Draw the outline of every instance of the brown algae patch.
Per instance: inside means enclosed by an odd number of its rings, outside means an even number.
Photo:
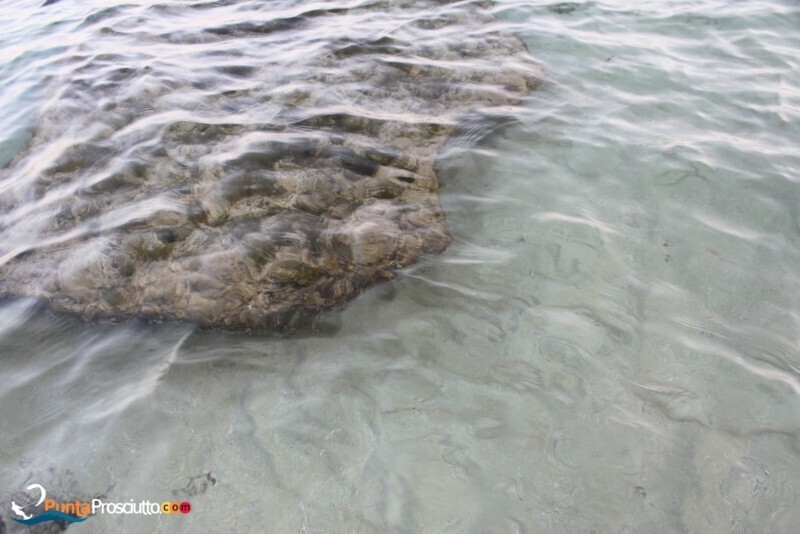
[[[466,118],[497,113],[498,107],[513,105],[538,84],[538,68],[519,39],[497,27],[482,2],[409,2],[364,4],[346,8],[306,11],[299,4],[292,16],[273,17],[245,2],[232,18],[229,5],[203,6],[205,20],[223,21],[211,29],[192,24],[192,6],[164,5],[147,10],[147,17],[167,17],[181,28],[162,34],[141,24],[141,12],[134,9],[84,29],[91,37],[64,55],[53,95],[42,110],[39,129],[26,150],[2,170],[0,188],[0,298],[36,297],[55,311],[72,314],[89,321],[115,321],[133,318],[191,321],[208,328],[278,330],[308,327],[320,312],[336,308],[425,255],[442,252],[450,242],[438,196],[435,159],[442,146]],[[338,27],[338,37],[322,42],[317,35]],[[208,10],[228,9],[216,19]]]

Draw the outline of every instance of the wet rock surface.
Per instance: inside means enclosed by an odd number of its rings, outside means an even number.
[[[190,3],[106,8],[88,16],[83,32],[90,36],[64,54],[32,141],[0,174],[0,298],[37,297],[55,311],[73,314],[89,321],[117,321],[132,318],[190,321],[207,328],[281,330],[308,327],[320,312],[336,308],[426,254],[442,252],[450,242],[438,196],[435,159],[444,142],[463,124],[490,123],[538,85],[537,66],[519,40],[492,19],[486,3],[410,2],[348,3],[308,9],[301,3],[270,12],[257,2]],[[386,33],[386,19],[396,19],[395,30]]]

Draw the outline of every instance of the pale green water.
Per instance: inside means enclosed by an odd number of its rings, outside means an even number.
[[[26,480],[69,469],[85,493],[107,493],[110,501],[190,499],[194,511],[182,517],[97,516],[72,529],[88,532],[394,532],[794,532],[800,525],[800,245],[800,4],[787,1],[702,2],[498,3],[494,13],[524,39],[545,70],[546,82],[516,113],[521,123],[481,147],[451,147],[441,161],[442,193],[455,242],[447,252],[404,271],[402,278],[369,291],[330,319],[329,333],[283,339],[197,332],[179,325],[85,326],[35,310],[22,301],[0,308],[0,403],[0,487],[22,488]],[[217,483],[190,497],[180,491],[192,477],[210,472]],[[17,78],[4,84],[3,109],[21,89]]]

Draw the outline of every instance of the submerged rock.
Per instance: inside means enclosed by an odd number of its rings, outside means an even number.
[[[413,1],[308,9],[299,4],[269,13],[260,2],[219,2],[182,5],[123,6],[88,17],[83,43],[63,55],[36,133],[27,150],[3,170],[0,182],[0,298],[37,296],[55,311],[73,314],[89,321],[116,321],[136,317],[158,320],[188,320],[210,328],[273,330],[308,326],[319,312],[337,307],[426,254],[442,252],[450,242],[438,196],[435,157],[460,124],[484,123],[533,89],[538,83],[537,68],[521,41],[495,23],[482,2]]]

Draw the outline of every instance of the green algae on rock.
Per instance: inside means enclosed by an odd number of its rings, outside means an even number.
[[[484,2],[431,2],[368,3],[346,8],[304,10],[301,3],[270,18],[256,3],[243,2],[237,19],[214,20],[214,4],[180,5],[158,4],[143,12],[135,6],[120,7],[109,19],[97,22],[97,40],[78,45],[62,58],[53,96],[42,109],[39,127],[28,148],[4,169],[0,190],[0,298],[36,297],[53,309],[93,321],[116,321],[134,317],[191,321],[208,328],[275,330],[307,327],[320,312],[338,307],[426,254],[442,252],[450,242],[438,196],[435,159],[442,146],[465,119],[513,105],[538,84],[538,68],[519,39],[494,25]],[[156,24],[142,26],[141,17],[186,17],[185,31],[159,35]],[[191,14],[199,9],[218,26],[201,28]],[[399,21],[389,36],[385,31],[387,18]],[[338,37],[324,41],[317,37],[335,29]]]

